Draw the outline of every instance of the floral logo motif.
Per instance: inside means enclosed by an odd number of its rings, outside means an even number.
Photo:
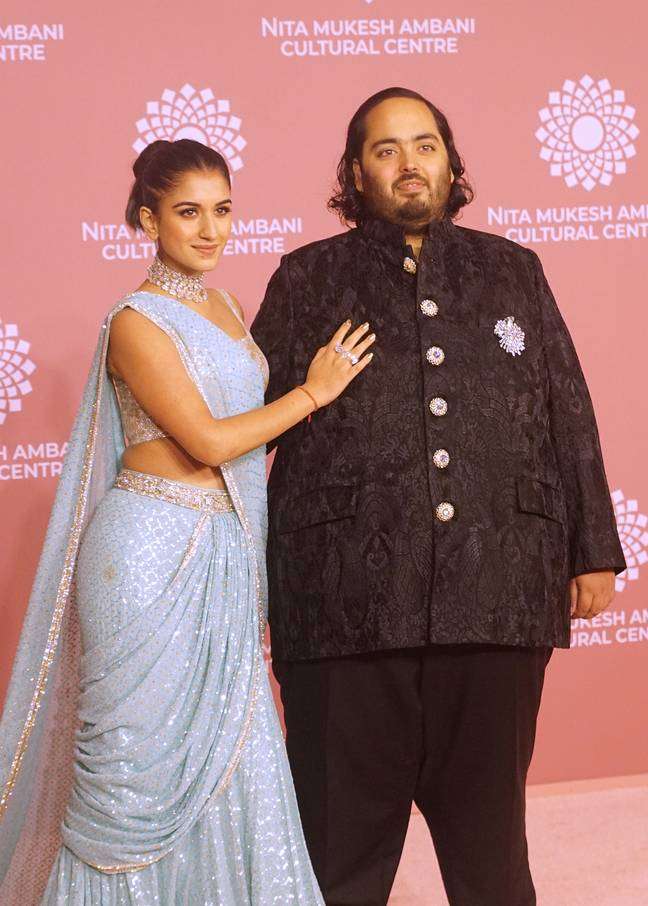
[[[196,140],[217,150],[225,157],[232,173],[244,167],[240,154],[247,143],[239,133],[241,119],[230,114],[230,101],[215,98],[213,91],[208,88],[198,90],[186,83],[178,92],[168,89],[163,90],[161,100],[147,102],[145,117],[137,121],[136,126],[140,136],[133,144],[134,150],[139,153],[148,145],[157,139],[174,140],[186,138]]]
[[[35,364],[27,357],[31,344],[18,338],[18,329],[16,324],[4,324],[0,323],[0,425],[4,423],[8,414],[20,411],[22,407],[21,397],[32,391],[32,386],[28,378],[36,368]]]
[[[539,117],[542,124],[535,134],[542,145],[539,156],[550,164],[550,175],[562,177],[569,188],[579,184],[589,192],[597,185],[610,186],[614,176],[626,172],[627,160],[635,156],[636,150],[633,143],[640,131],[634,123],[635,108],[626,104],[624,91],[611,88],[610,82],[606,78],[596,82],[588,75],[584,75],[578,83],[566,79],[560,91],[550,91],[548,97],[548,106],[539,111]]]
[[[636,581],[639,577],[639,568],[648,561],[648,516],[639,512],[637,500],[627,500],[621,490],[616,490],[612,495],[619,535],[627,565],[627,569],[616,577],[616,591],[623,591],[628,581]]]

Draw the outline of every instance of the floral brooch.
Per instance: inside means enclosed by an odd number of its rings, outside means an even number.
[[[499,336],[499,343],[502,349],[513,356],[520,355],[525,348],[525,333],[517,323],[512,315],[497,321],[494,330],[495,335]]]

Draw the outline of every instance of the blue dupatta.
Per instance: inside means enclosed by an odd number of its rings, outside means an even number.
[[[238,351],[234,340],[202,316],[170,298],[148,293],[135,293],[119,302],[104,322],[71,437],[25,619],[0,728],[0,901],[12,902],[17,891],[25,902],[31,891],[41,890],[60,842],[60,825],[71,791],[78,702],[80,652],[78,626],[74,605],[74,572],[81,536],[99,501],[114,482],[125,447],[115,395],[105,367],[112,317],[125,307],[132,307],[151,320],[172,339],[183,363],[215,418],[232,416],[247,408],[235,392]],[[252,685],[244,683],[245,705],[238,726],[230,733],[209,776],[202,802],[222,790],[235,767],[250,724],[255,698],[254,690],[263,666],[261,641],[265,632],[266,606],[265,544],[266,536],[265,451],[263,447],[222,466],[222,473],[244,531],[249,559],[255,578],[254,593],[257,616],[257,636],[250,649]],[[96,867],[109,871],[135,870],[163,857],[173,844],[173,836],[148,841],[134,850],[113,835]],[[258,405],[263,403],[262,377],[259,371]],[[75,848],[83,859],[83,832]]]

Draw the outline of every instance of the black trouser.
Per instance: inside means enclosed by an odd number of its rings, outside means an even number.
[[[468,645],[431,647],[309,661],[275,662],[274,671],[280,683],[287,730],[287,746],[308,848],[327,906],[383,906],[387,903],[404,842],[413,801],[419,807],[430,829],[451,906],[531,906],[537,902],[528,864],[525,828],[525,782],[534,744],[536,721],[550,649]],[[426,878],[420,877],[421,891],[426,889]]]

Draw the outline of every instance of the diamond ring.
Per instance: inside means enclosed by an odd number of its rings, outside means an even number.
[[[335,347],[335,352],[344,358],[349,360],[353,366],[359,362],[358,357],[347,350],[339,343]]]

